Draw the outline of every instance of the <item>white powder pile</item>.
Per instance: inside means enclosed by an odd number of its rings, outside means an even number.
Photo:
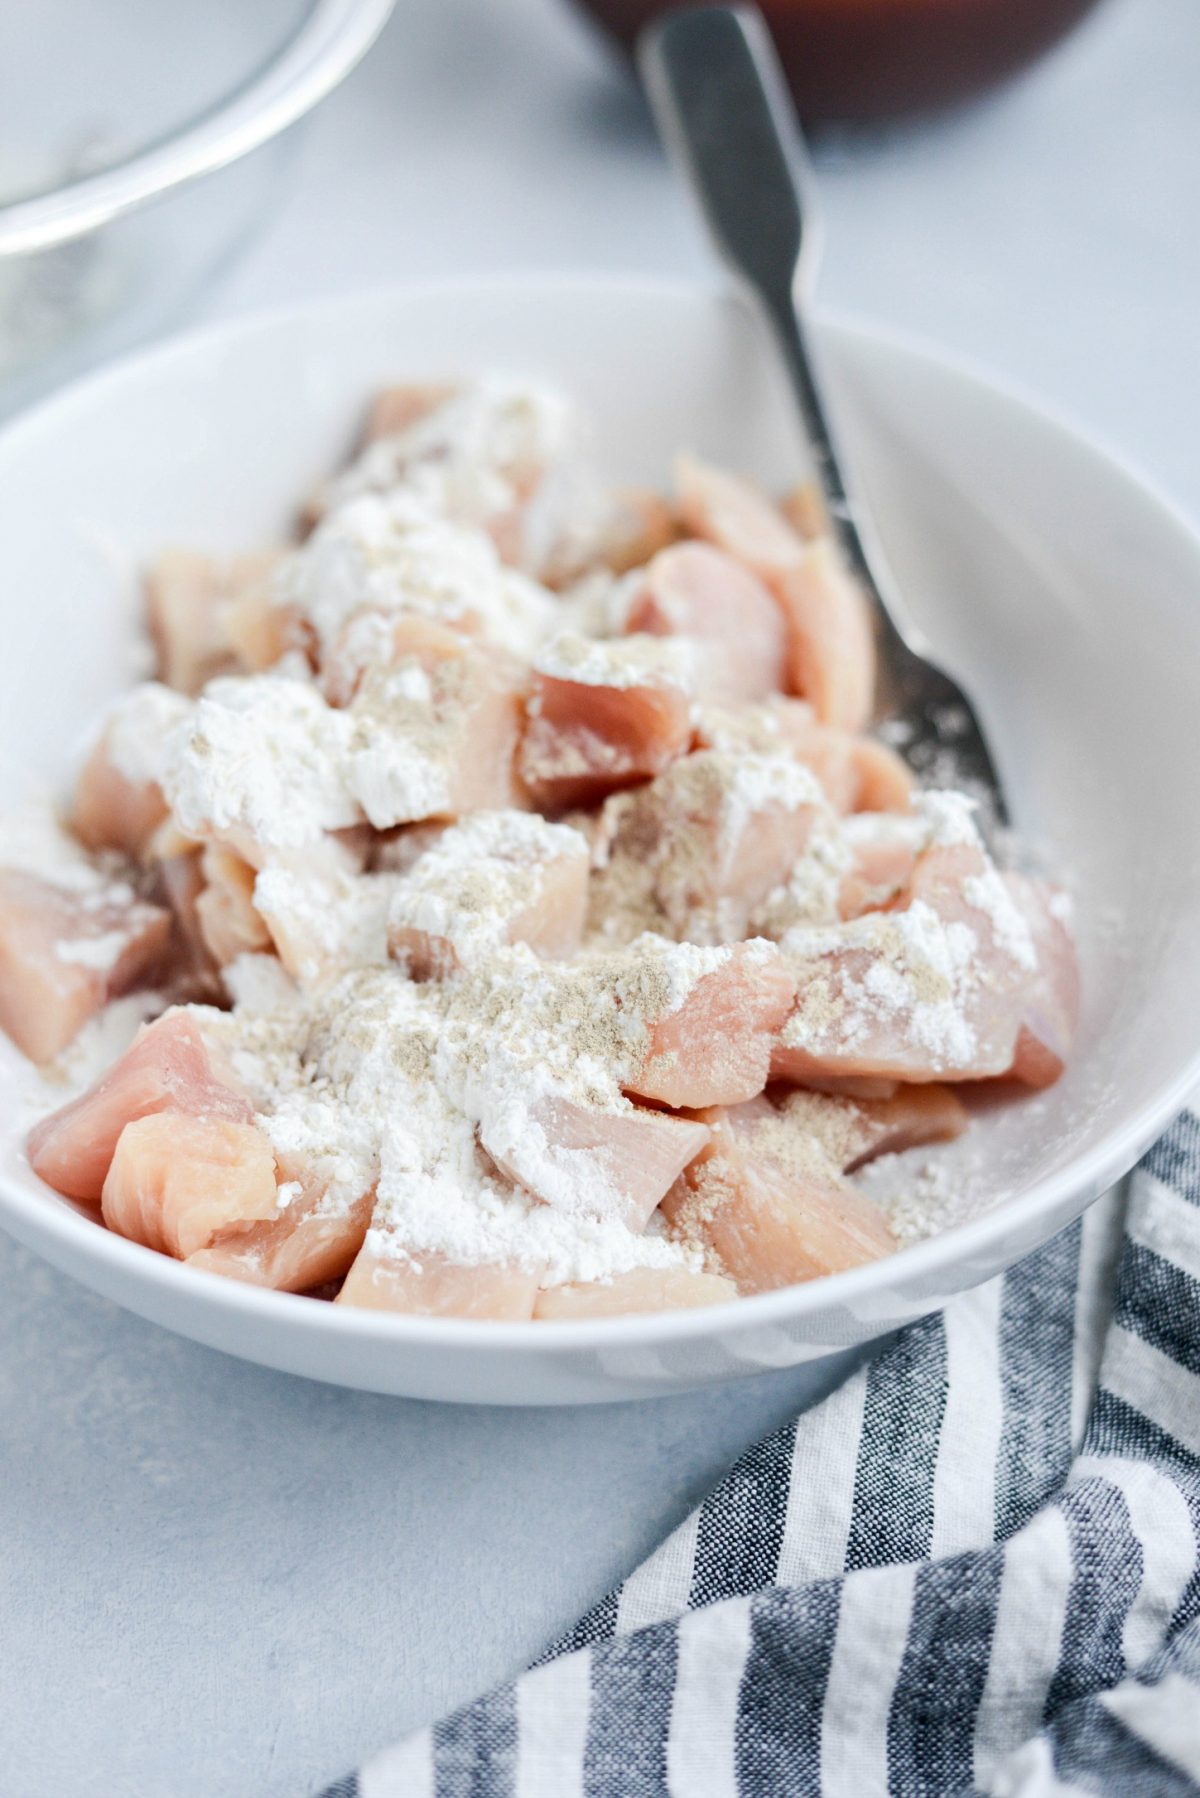
[[[157,681],[142,683],[120,699],[107,715],[103,734],[107,758],[118,774],[135,786],[162,782],[167,764],[168,744],[173,734],[191,715],[192,703],[183,695]]]
[[[322,666],[335,662],[341,683],[348,688],[373,659],[371,652],[385,639],[388,622],[407,614],[471,630],[528,658],[556,622],[556,601],[542,587],[502,563],[493,543],[482,531],[452,523],[411,491],[401,488],[384,495],[368,494],[341,506],[325,518],[305,545],[288,558],[275,577],[275,597],[312,625]]]
[[[330,507],[365,492],[384,492],[401,485],[446,518],[482,525],[510,511],[519,500],[530,495],[546,469],[562,462],[577,430],[568,405],[560,395],[532,385],[492,377],[464,384],[449,394],[444,401],[403,429],[370,443],[342,474],[328,485],[324,497]]]
[[[356,824],[362,814],[348,787],[347,768],[353,736],[353,722],[346,714],[332,710],[312,684],[272,674],[246,677],[227,677],[210,682],[191,715],[169,739],[162,785],[179,826],[192,837],[238,833],[266,851],[286,851],[317,847],[327,833]]]
[[[204,1027],[248,1089],[278,1155],[299,1157],[328,1188],[323,1211],[346,1207],[373,1185],[378,1196],[369,1246],[377,1254],[437,1252],[461,1264],[506,1260],[539,1271],[545,1283],[606,1278],[635,1266],[690,1266],[695,1258],[659,1235],[635,1233],[603,1206],[555,1208],[501,1179],[480,1145],[480,1117],[455,1101],[490,1056],[479,1034],[466,1027],[469,1000],[456,1005],[448,988],[414,985],[391,969],[355,972],[320,995],[266,1013],[204,1014]],[[500,1041],[512,1052],[530,1032],[517,1017],[521,987],[513,984],[509,1006],[492,1004]],[[515,1053],[493,1063],[492,1079],[512,1096]],[[559,1088],[583,1095],[588,1084],[560,1065]],[[633,1110],[613,1091],[613,1103]]]

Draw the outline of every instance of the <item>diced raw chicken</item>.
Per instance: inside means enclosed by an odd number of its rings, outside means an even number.
[[[154,859],[159,852],[157,839],[168,823],[168,806],[161,786],[175,733],[191,716],[191,701],[160,683],[147,681],[137,685],[112,706],[77,782],[70,818],[73,834],[92,852],[111,850],[133,859]]]
[[[860,731],[871,718],[874,697],[875,651],[872,621],[864,595],[845,568],[832,539],[825,537],[806,543],[753,483],[682,457],[676,467],[680,511],[688,527],[746,565],[768,585],[784,612],[788,634],[788,683],[791,690],[811,702],[820,722]]]
[[[698,980],[679,1006],[650,1026],[650,1048],[644,1067],[627,1083],[628,1092],[676,1108],[692,1109],[738,1103],[758,1095],[766,1083],[775,1036],[790,1011],[794,997],[794,982],[775,946],[760,942],[732,946],[726,962]]]
[[[822,539],[806,546],[803,559],[776,575],[771,585],[787,619],[789,639],[789,686],[809,701],[821,722],[861,732],[872,718],[877,662],[872,621],[862,591],[845,568],[831,539]]]
[[[356,874],[339,871],[298,872],[287,868],[273,868],[259,873],[254,888],[254,912],[263,920],[284,968],[303,989],[317,986],[351,969],[382,965],[387,960],[387,916],[398,878],[389,874]]]
[[[516,1265],[496,1263],[465,1266],[454,1264],[437,1254],[424,1252],[412,1257],[401,1251],[383,1258],[365,1245],[353,1263],[335,1302],[355,1307],[418,1315],[482,1319],[497,1321],[523,1321],[532,1318],[540,1274]]]
[[[217,965],[222,968],[242,953],[258,953],[270,948],[272,939],[266,923],[253,905],[256,873],[241,857],[222,844],[210,844],[203,850],[201,866],[205,884],[194,900],[195,910],[203,942]]]
[[[796,1142],[784,1165],[763,1153],[755,1135],[761,1130],[765,1100],[727,1113],[716,1111],[705,1115],[713,1134],[709,1147],[686,1171],[663,1201],[662,1210],[678,1234],[710,1251],[743,1294],[773,1290],[873,1261],[893,1252],[896,1243],[880,1210],[848,1181],[817,1143]]]
[[[535,813],[479,812],[445,831],[395,887],[389,912],[388,943],[390,952],[416,980],[443,978],[486,957],[502,944],[524,943],[549,960],[566,959],[579,947],[588,900],[589,847],[578,830],[550,823]]]
[[[152,838],[169,814],[161,788],[154,780],[135,783],[122,774],[112,760],[106,733],[97,741],[81,771],[73,797],[70,824],[75,835],[90,851],[112,850],[133,859],[141,858]]]
[[[696,718],[697,745],[733,753],[787,754],[813,770],[831,806],[840,813],[909,813],[915,784],[911,771],[887,744],[819,721],[808,702],[775,694],[765,703],[731,710],[720,706],[699,707]]]
[[[231,1226],[273,1219],[277,1211],[275,1163],[272,1147],[264,1133],[251,1123],[159,1112],[128,1122],[120,1134],[102,1191],[100,1212],[109,1230],[180,1260],[208,1247],[220,1233]]]
[[[561,639],[535,665],[519,762],[520,776],[537,804],[554,809],[585,805],[659,773],[687,749],[691,736],[690,698],[673,661],[654,638],[629,638],[605,644],[574,637]]]
[[[842,882],[839,895],[839,913],[846,921],[868,912],[887,909],[911,886],[918,853],[922,846],[922,829],[917,819],[896,813],[861,814],[846,823],[841,837],[853,860]]]
[[[157,863],[161,893],[172,915],[172,931],[168,962],[169,973],[167,990],[178,1002],[191,1001],[215,1002],[221,999],[224,991],[219,965],[213,956],[203,934],[197,903],[205,888],[200,852],[193,851],[170,855]]]
[[[795,1091],[780,1098],[772,1107],[753,1113],[746,1106],[731,1114],[735,1128],[754,1141],[756,1155],[786,1168],[794,1143],[816,1142],[840,1172],[850,1173],[878,1156],[956,1139],[968,1127],[969,1114],[951,1088],[936,1084],[898,1087],[888,1096],[837,1096],[815,1091]]]
[[[858,783],[858,790],[853,810],[863,813],[908,813],[911,809],[916,782],[912,771],[897,753],[886,744],[876,739],[861,735],[854,738],[854,759]]]
[[[174,1010],[146,1026],[118,1062],[86,1093],[40,1122],[31,1130],[26,1148],[33,1171],[57,1191],[79,1200],[98,1201],[121,1133],[129,1122],[160,1112],[245,1123],[252,1121],[252,1109],[228,1072],[216,1064],[194,1019],[186,1012]]]
[[[487,1121],[480,1127],[480,1143],[508,1178],[550,1204],[563,1205],[564,1189],[571,1194],[571,1208],[619,1219],[634,1231],[642,1231],[662,1197],[683,1169],[705,1146],[709,1136],[704,1124],[638,1108],[616,1113],[589,1109],[553,1096],[537,1102],[529,1109],[527,1130],[501,1138]]]
[[[170,916],[163,908],[135,899],[130,888],[100,888],[82,893],[63,889],[18,870],[0,870],[0,1026],[23,1053],[39,1064],[50,1061],[66,1047],[86,1021],[110,999],[129,991],[150,974],[165,954],[170,934]]]
[[[996,1078],[1011,1074],[1040,1086],[1056,1076],[1074,1027],[1075,960],[1066,930],[1037,934],[1006,880],[997,873],[976,841],[935,845],[919,856],[909,888],[888,912],[868,914],[827,930],[792,933],[785,947],[797,977],[798,1007],[783,1029],[772,1063],[773,1076],[803,1083],[821,1076],[880,1076],[915,1082]]]
[[[149,630],[157,652],[159,680],[183,693],[194,694],[213,676],[230,671],[236,663],[226,625],[226,610],[231,604],[259,591],[278,559],[273,552],[237,556],[221,562],[195,552],[176,550],[163,553],[146,573],[145,590]]]
[[[747,755],[708,751],[688,755],[638,792],[613,798],[606,808],[608,851],[593,881],[592,917],[599,931],[613,938],[630,937],[645,929],[703,944],[740,941],[749,934],[753,917],[767,897],[786,885],[829,812],[817,781],[807,769],[783,755]]]
[[[286,655],[295,654],[311,661],[313,654],[312,633],[295,609],[278,600],[265,568],[263,578],[229,601],[223,611],[223,630],[239,668],[252,673],[261,672],[276,666]]]
[[[795,486],[780,501],[779,509],[787,522],[804,541],[811,541],[829,533],[830,523],[826,504],[815,482],[809,481]]]
[[[702,1307],[730,1301],[738,1295],[733,1282],[720,1276],[681,1268],[636,1268],[605,1281],[572,1283],[545,1288],[538,1294],[533,1313],[535,1319],[546,1321],[582,1321],[598,1317]]]
[[[678,528],[674,513],[662,496],[648,489],[620,489],[607,495],[596,518],[588,518],[582,529],[568,511],[567,522],[541,558],[537,572],[540,580],[552,589],[564,590],[601,572],[618,577],[639,568],[677,539]]]
[[[785,623],[779,606],[763,582],[736,560],[704,542],[680,543],[660,552],[643,571],[625,617],[627,630],[664,636],[683,635],[695,643],[695,689],[702,696],[734,704],[758,700],[785,687],[787,646]]]
[[[676,503],[687,531],[711,543],[771,583],[773,576],[803,559],[806,542],[754,482],[710,465],[691,455],[680,455],[675,462]]]
[[[390,385],[380,390],[374,397],[369,408],[364,429],[364,441],[368,443],[403,432],[430,415],[452,398],[457,390],[455,384],[444,382],[404,382]]]
[[[1081,995],[1078,961],[1074,943],[1063,917],[1063,895],[1043,882],[1011,873],[1003,877],[1008,890],[1030,929],[1037,953],[1038,975],[1027,993],[1011,1071],[1013,1078],[1038,1089],[1053,1084],[1061,1075],[1078,1027]]]
[[[369,673],[348,710],[356,731],[350,762],[351,787],[375,829],[478,811],[528,806],[514,766],[522,723],[526,673],[516,659],[497,649],[458,637],[427,669],[414,662]]]
[[[361,1249],[371,1217],[374,1195],[369,1191],[350,1204],[330,1205],[326,1200],[325,1186],[287,1156],[278,1157],[278,1174],[300,1188],[290,1200],[263,1223],[232,1224],[218,1232],[207,1247],[188,1256],[188,1266],[280,1291],[301,1292],[344,1277]]]

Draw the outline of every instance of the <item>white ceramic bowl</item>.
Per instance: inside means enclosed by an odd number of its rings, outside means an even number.
[[[1052,841],[1079,882],[1086,1006],[1074,1064],[1058,1088],[979,1119],[974,1145],[995,1207],[977,1220],[877,1265],[717,1309],[583,1325],[455,1323],[355,1312],[198,1274],[109,1233],[32,1178],[14,1124],[30,1075],[14,1052],[0,1062],[0,1224],[58,1266],[142,1316],[248,1359],[348,1386],[451,1401],[561,1403],[643,1396],[747,1376],[869,1341],[994,1274],[1062,1228],[1138,1157],[1200,1078],[1200,758],[1195,755],[1196,674],[1200,669],[1200,541],[1122,468],[1019,399],[936,357],[859,328],[836,327],[827,341],[851,446],[917,621],[978,694],[993,729],[1023,827]],[[0,439],[0,592],[6,653],[0,666],[0,766],[41,775],[66,776],[87,719],[130,679],[138,560],[171,541],[231,549],[271,538],[306,487],[346,449],[368,392],[391,374],[501,368],[561,382],[597,420],[597,453],[612,476],[662,481],[680,444],[783,483],[797,466],[791,423],[756,332],[736,304],[694,289],[598,280],[534,281],[372,294],[223,326],[112,368],[18,421]]]

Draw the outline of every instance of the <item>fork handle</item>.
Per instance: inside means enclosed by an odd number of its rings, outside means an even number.
[[[760,13],[746,8],[715,6],[670,12],[646,29],[639,43],[639,65],[656,122],[669,154],[689,180],[719,257],[769,326],[791,383],[813,459],[815,476],[843,555],[871,599],[887,647],[885,661],[903,661],[912,639],[899,625],[893,588],[876,545],[865,544],[802,321],[801,297],[812,288],[819,259],[821,229],[808,158],[775,52]]]

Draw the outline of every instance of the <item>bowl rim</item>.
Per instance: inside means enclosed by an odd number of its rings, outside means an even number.
[[[15,1234],[30,1247],[45,1239],[130,1279],[189,1295],[201,1308],[366,1344],[550,1354],[699,1343],[715,1335],[796,1322],[839,1307],[851,1310],[889,1286],[916,1294],[925,1280],[998,1247],[998,1240],[1060,1207],[1075,1216],[1127,1171],[1181,1110],[1200,1081],[1200,1018],[1194,1048],[1171,1081],[1083,1155],[987,1212],[875,1262],[808,1282],[692,1310],[638,1313],[591,1321],[500,1321],[411,1316],[324,1304],[195,1269],[116,1235],[48,1190],[46,1198],[14,1186],[0,1172],[0,1228],[16,1219]],[[0,460],[20,447],[23,436],[39,437],[75,408],[103,401],[105,390],[235,338],[417,300],[536,292],[563,302],[605,291],[651,301],[743,304],[718,283],[634,274],[512,271],[497,275],[382,284],[246,313],[178,334],[96,370],[0,426]],[[995,374],[968,355],[944,350],[910,333],[844,312],[821,316],[818,334],[849,354],[880,348],[923,373],[944,374],[1020,415],[1046,435],[1133,487],[1194,559],[1200,587],[1200,532],[1181,505],[1124,454],[1016,381]],[[939,1309],[945,1296],[931,1298],[924,1310]]]
[[[329,95],[355,67],[380,33],[396,0],[311,0],[304,15],[273,54],[215,104],[110,167],[55,188],[0,206],[0,259],[34,254],[75,240],[191,181],[228,167],[279,136]]]

